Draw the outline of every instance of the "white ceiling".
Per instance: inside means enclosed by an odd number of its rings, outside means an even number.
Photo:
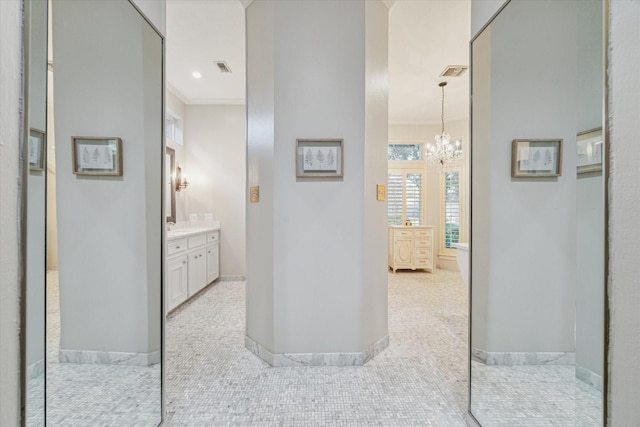
[[[167,0],[167,19],[166,71],[169,88],[186,103],[201,104],[244,103],[245,95],[245,29],[244,6],[237,0]],[[232,73],[221,73],[213,61],[225,61]],[[191,75],[196,70],[203,76],[198,80]]]
[[[444,78],[438,77],[447,65],[468,65],[470,30],[470,0],[397,0],[390,9],[389,51],[389,123],[402,123],[431,124],[440,122],[440,81],[447,81],[445,107],[445,119],[449,121],[468,117],[469,72],[458,78]],[[169,88],[188,104],[243,103],[245,96],[245,30],[244,7],[239,0],[167,0],[167,77]],[[231,74],[220,73],[214,61],[225,60],[231,69]],[[192,78],[193,71],[199,71],[203,76],[199,79]]]
[[[439,76],[447,65],[469,65],[470,17],[470,0],[397,0],[390,11],[389,46],[389,123],[422,123],[431,124],[440,122],[441,98],[441,90],[437,83],[444,81],[448,82],[445,91],[445,120],[449,121],[468,117],[469,71],[457,78],[443,78]]]

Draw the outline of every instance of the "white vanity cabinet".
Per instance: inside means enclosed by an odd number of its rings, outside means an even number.
[[[179,255],[170,258],[167,262],[167,275],[166,280],[167,286],[166,290],[167,306],[167,311],[176,307],[188,298],[188,266],[188,257],[185,255]]]
[[[166,312],[168,313],[193,296],[219,277],[219,231],[210,229],[199,229],[195,230],[181,229],[168,233],[166,268]]]
[[[433,244],[434,226],[390,226],[388,233],[388,264],[395,274],[396,269],[424,269],[433,270]]]

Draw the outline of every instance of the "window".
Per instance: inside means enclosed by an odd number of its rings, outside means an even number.
[[[389,225],[404,225],[406,221],[410,221],[414,226],[422,225],[424,221],[424,171],[412,169],[390,169],[388,175],[387,192],[388,214],[388,221]]]
[[[388,160],[421,160],[421,144],[388,144]]]
[[[165,116],[165,138],[168,140],[176,143],[182,145],[183,141],[182,130],[182,120],[168,113]]]
[[[460,232],[460,175],[459,171],[451,171],[444,174],[444,245],[444,249],[455,249],[454,244],[459,242]]]

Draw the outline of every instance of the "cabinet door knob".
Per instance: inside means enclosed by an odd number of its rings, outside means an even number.
[[[180,249],[180,246],[176,246],[176,249]]]
[[[183,264],[186,264],[187,263],[186,259],[184,262],[183,260]]]

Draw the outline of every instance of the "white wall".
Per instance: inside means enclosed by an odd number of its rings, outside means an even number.
[[[471,6],[472,10],[471,17],[471,37],[473,38],[506,1],[507,0],[471,0]]]
[[[151,22],[161,34],[166,35],[166,0],[131,0]]]
[[[313,1],[305,2],[252,2],[247,11],[248,51],[248,185],[261,185],[261,203],[247,205],[247,334],[275,353],[362,352],[364,339],[362,321],[372,315],[362,311],[379,308],[382,280],[376,278],[364,295],[364,263],[379,258],[374,265],[384,266],[385,245],[364,253],[365,234],[371,231],[377,242],[385,228],[385,221],[380,221],[380,229],[365,231],[365,223],[376,223],[382,209],[376,205],[369,219],[364,217],[365,197],[375,198],[375,187],[364,188],[373,181],[386,182],[386,163],[379,163],[380,156],[386,155],[386,145],[380,145],[387,132],[365,139],[376,127],[367,128],[367,118],[379,117],[385,109],[374,102],[366,105],[368,95],[384,101],[383,87],[366,81],[367,66],[365,49],[368,40],[373,51],[369,70],[374,76],[383,71],[380,62],[384,57],[384,41],[378,35],[366,31],[366,2]],[[296,179],[294,156],[296,138],[344,138],[344,177],[340,179],[308,180]],[[367,341],[381,339],[386,333],[386,319],[377,319],[374,333],[368,329]],[[386,20],[380,17],[381,9],[372,9],[369,16],[384,27],[376,29],[386,35]],[[376,307],[363,307],[365,298]],[[368,156],[365,142],[373,150]]]
[[[252,2],[246,11],[247,72],[247,187],[260,186],[260,203],[250,203],[245,192],[247,223],[246,230],[246,334],[268,350],[274,353],[274,250],[274,155],[273,151],[275,102],[274,72],[275,3],[271,1]]]
[[[185,112],[185,135],[186,167],[183,167],[183,173],[187,173],[190,186],[179,194],[188,197],[188,214],[197,214],[199,220],[204,220],[204,213],[213,213],[214,219],[221,221],[220,244],[220,275],[225,276],[245,276],[245,218],[246,174],[246,113],[244,105],[187,105]]]
[[[636,71],[640,62],[640,1],[613,0],[610,4],[609,34],[610,38],[609,87],[609,112],[611,167],[609,177],[609,276],[608,280],[610,317],[609,378],[609,414],[608,425],[615,426],[637,425],[640,415],[636,388],[640,382],[640,315],[638,309],[640,302],[638,248],[640,240],[640,228],[637,221],[640,216],[640,183],[637,178],[638,164],[640,160],[640,145],[638,141],[638,119],[640,111],[637,95],[640,91],[640,83]]]
[[[44,362],[45,348],[45,275],[46,265],[45,256],[46,170],[44,171],[29,171],[27,179],[27,282],[27,308],[26,325],[27,345],[27,367],[39,361]],[[46,131],[47,97],[47,4],[43,2],[34,2],[30,5],[29,14],[30,18],[29,29],[29,92],[28,113],[29,127],[42,131]]]
[[[474,173],[483,174],[489,180],[473,180],[475,196],[486,194],[486,199],[474,198],[473,239],[473,267],[478,266],[476,254],[484,252],[489,255],[488,277],[473,276],[474,287],[483,279],[488,290],[488,313],[486,350],[493,352],[574,352],[576,260],[576,193],[575,156],[570,147],[575,138],[577,126],[575,112],[577,103],[576,2],[537,1],[533,2],[512,2],[491,25],[490,128],[484,139],[474,137],[474,154],[481,151],[491,156],[491,163],[485,164],[474,158]],[[557,178],[537,179],[511,179],[511,140],[527,138],[562,138],[566,144],[562,160],[563,175]],[[480,223],[474,207],[489,203],[489,223]],[[491,230],[484,240],[476,238],[475,233],[488,226]],[[473,93],[474,102],[480,97]]]
[[[362,312],[363,344],[365,348],[373,344],[388,333],[387,321],[388,317],[387,262],[387,204],[376,199],[376,184],[387,184],[388,106],[388,8],[381,2],[368,1],[366,5],[365,16],[365,68],[365,140],[364,151],[365,159],[363,236],[364,234],[364,260],[362,268],[364,272]]]
[[[116,1],[87,2],[55,1],[53,13],[55,109],[56,114],[57,216],[58,221],[61,328],[61,349],[145,353],[160,350],[161,216],[162,102],[161,46],[159,39],[128,2]],[[119,136],[123,141],[123,177],[83,177],[72,174],[71,155],[71,136]]]
[[[601,376],[603,375],[604,353],[604,253],[605,249],[604,186],[601,172],[579,174],[577,178],[577,284],[576,307],[576,364]],[[577,132],[583,132],[603,126],[603,15],[602,0],[582,1],[578,5],[578,94],[578,103]]]
[[[442,195],[441,191],[442,185],[442,175],[437,167],[431,167],[427,165],[425,209],[425,218],[426,224],[435,226],[434,237],[437,246],[434,250],[438,256],[436,263],[438,268],[443,268],[457,270],[457,263],[454,257],[441,254],[439,249],[440,245],[441,233],[444,227],[441,223]],[[469,205],[468,201],[469,153],[470,146],[469,141],[469,118],[445,123],[445,131],[450,134],[452,139],[462,139],[462,145],[463,155],[461,160],[462,170],[460,178],[461,186],[461,204],[462,212],[460,236],[460,242],[468,242],[468,225]],[[392,124],[389,127],[389,142],[411,142],[430,143],[434,141],[435,135],[441,133],[441,124],[421,125],[414,124],[410,125]]]
[[[0,123],[0,175],[0,279],[0,426],[20,426],[20,345],[19,341],[21,268],[22,258],[21,228],[27,226],[20,219],[23,186],[20,163],[20,142],[23,117],[21,113],[22,79],[22,61],[21,57],[22,41],[22,1],[0,1],[0,60],[2,64],[0,70]]]

